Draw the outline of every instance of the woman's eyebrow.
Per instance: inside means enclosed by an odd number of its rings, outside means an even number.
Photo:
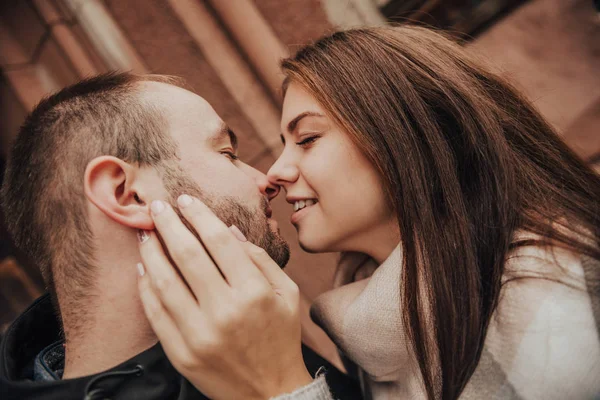
[[[294,131],[296,129],[297,125],[303,118],[311,116],[314,117],[324,117],[324,115],[317,112],[316,112],[307,111],[300,114],[290,121],[287,126],[287,131],[290,133]]]

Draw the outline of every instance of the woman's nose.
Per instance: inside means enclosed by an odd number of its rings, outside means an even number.
[[[286,185],[295,182],[298,178],[299,173],[298,168],[294,165],[286,161],[283,157],[279,157],[276,161],[271,167],[267,173],[267,177],[270,183],[275,185],[282,186],[286,189]]]

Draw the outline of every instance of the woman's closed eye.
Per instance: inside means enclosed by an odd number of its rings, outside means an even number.
[[[302,140],[298,142],[296,142],[296,145],[300,146],[305,148],[310,146],[310,145],[314,144],[315,141],[321,137],[321,135],[320,135],[316,134],[318,135],[313,135],[305,138]]]

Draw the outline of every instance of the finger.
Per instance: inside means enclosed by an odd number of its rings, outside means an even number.
[[[155,294],[150,281],[150,277],[146,274],[138,279],[138,287],[141,301],[147,318],[152,328],[171,362],[181,359],[186,356],[186,342],[183,337],[172,318],[163,306],[157,295]]]
[[[269,255],[264,249],[248,241],[240,243],[248,255],[277,293],[283,294],[286,298],[286,300],[294,300],[299,291],[297,284],[293,281]]]
[[[217,292],[223,293],[227,288],[227,284],[213,261],[202,244],[183,223],[170,205],[159,201],[153,201],[151,207],[156,229],[160,234],[167,248],[168,253],[176,264],[180,272],[192,290],[200,302],[203,296],[207,300],[209,294]]]
[[[190,348],[190,343],[198,343],[199,339],[202,335],[202,328],[208,325],[202,313],[198,312],[189,314],[187,320],[182,323],[178,323],[167,310],[152,284],[149,275],[143,273],[139,279],[138,286],[143,307],[148,320],[152,328],[160,342],[171,363],[176,366],[185,368],[186,365],[192,365],[196,362],[193,348]],[[144,272],[144,267],[138,263],[138,269]]]
[[[145,268],[145,273],[144,277],[148,278],[161,302],[169,313],[175,320],[178,325],[185,323],[191,315],[197,312],[199,308],[198,303],[188,288],[178,274],[166,256],[156,235],[151,232],[145,232],[146,238],[143,243],[140,243],[140,253],[143,264],[140,268]]]
[[[186,219],[195,229],[205,247],[231,286],[237,286],[244,285],[250,282],[267,285],[266,281],[244,250],[239,241],[223,222],[200,200],[183,194],[178,200],[181,212]]]

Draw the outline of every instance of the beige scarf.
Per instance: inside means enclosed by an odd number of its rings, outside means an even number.
[[[598,332],[600,267],[597,263],[586,264],[579,256],[561,249],[547,251],[534,247],[522,247],[511,254],[506,264],[505,282],[498,307],[492,318],[481,359],[475,372],[461,396],[464,400],[495,399],[600,399],[600,341]],[[425,394],[420,373],[413,353],[406,343],[399,304],[399,283],[403,251],[398,246],[379,268],[372,260],[360,255],[347,255],[340,261],[335,278],[335,289],[319,296],[311,310],[312,317],[329,335],[338,347],[350,370],[355,369],[367,399],[383,400],[392,399],[425,399]],[[513,275],[537,276],[550,273],[564,274],[568,272],[568,286],[545,279],[522,279],[507,281]]]

